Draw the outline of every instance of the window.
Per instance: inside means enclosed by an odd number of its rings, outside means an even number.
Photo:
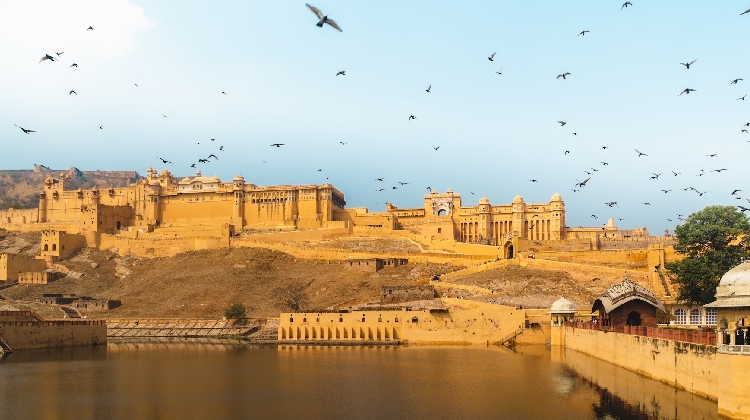
[[[717,323],[717,312],[715,308],[708,308],[710,309],[706,309],[706,324],[709,325],[716,325]]]
[[[690,312],[690,324],[693,325],[698,325],[702,324],[702,311],[699,309],[692,309]]]
[[[442,229],[440,228],[438,228],[437,231],[437,233],[441,233]]]
[[[673,324],[682,325],[686,324],[686,313],[684,309],[676,309],[674,313],[675,319]]]

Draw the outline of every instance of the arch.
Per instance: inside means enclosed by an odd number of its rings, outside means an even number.
[[[504,246],[504,258],[507,259],[512,259],[515,257],[514,252],[514,247],[512,243],[511,242],[507,242]]]
[[[48,244],[44,244],[44,251],[48,251],[49,250],[48,248]]]
[[[626,325],[631,326],[640,326],[642,323],[641,315],[639,312],[635,311],[631,311],[628,315],[626,322]]]
[[[689,315],[689,323],[694,325],[698,325],[702,324],[702,311],[699,309],[691,309]]]
[[[681,308],[674,310],[674,314],[675,318],[674,323],[678,325],[682,325],[686,324],[687,317],[686,316],[686,311]]]
[[[447,214],[447,210],[443,208],[442,208],[438,210],[437,215],[438,216],[446,216]]]
[[[56,244],[52,244],[52,251],[57,251],[57,246]]]

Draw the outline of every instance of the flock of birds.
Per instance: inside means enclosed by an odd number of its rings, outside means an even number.
[[[573,193],[582,191],[603,167],[610,165],[607,161],[600,161],[598,167],[592,166],[583,171],[588,175],[585,179],[576,181],[572,189]],[[331,19],[318,8],[309,4],[304,5],[315,14],[318,20],[316,26],[322,28],[326,25],[340,32],[344,32],[338,23]],[[189,166],[194,169],[200,164],[205,164],[219,159],[216,154],[212,153],[205,157],[201,157]],[[60,61],[65,51],[57,52],[50,54],[45,54],[38,63]],[[712,172],[719,174],[728,168],[718,168],[707,170],[701,170],[693,176],[701,177]],[[740,196],[741,189],[734,189],[728,193],[732,198],[750,203],[750,200]],[[703,196],[708,191],[700,191],[692,186],[684,186],[681,190]],[[685,70],[689,70],[696,65],[698,58],[679,63]],[[557,74],[556,79],[564,81],[573,75],[568,70]],[[688,95],[698,90],[688,87],[679,92],[677,96]],[[637,149],[633,149],[637,158],[648,158],[648,154]],[[649,181],[658,182],[663,173],[654,173],[649,177]],[[14,124],[25,134],[35,133],[37,131]],[[609,201],[604,203],[607,207],[612,208],[618,206],[618,201]],[[410,182],[398,181],[399,186],[392,185],[390,190],[396,190],[400,186],[408,185]],[[730,81],[729,85],[737,85],[744,80],[738,77]],[[746,122],[741,129],[741,133],[748,133],[750,122]],[[750,204],[747,206],[737,205],[738,210],[745,212],[750,210]],[[621,5],[621,10],[634,6],[629,0]],[[585,36],[592,32],[589,30],[582,30],[575,36]],[[171,160],[156,156],[164,164],[174,164]],[[413,113],[407,117],[407,122],[416,121],[417,117]],[[568,126],[568,120],[557,120],[560,127]],[[495,62],[496,52],[492,52],[487,58],[491,62]],[[346,70],[338,70],[334,76],[346,76]],[[280,148],[286,145],[283,143],[272,143],[270,147]],[[429,84],[425,90],[427,94],[432,93],[433,84]],[[681,172],[671,171],[672,178],[682,176]],[[659,191],[666,194],[673,192],[673,189],[663,188]],[[599,150],[606,152],[610,147],[605,145],[600,147]],[[499,75],[503,75],[503,67],[493,72]],[[379,177],[374,179],[379,182],[385,182],[385,177]],[[388,190],[387,188],[378,188],[374,191],[381,192]],[[571,150],[565,150],[563,156],[571,155]],[[684,220],[683,215],[679,213],[675,219]],[[69,95],[79,95],[75,90],[70,90]],[[73,62],[69,67],[78,68],[78,63]],[[708,154],[708,158],[716,158],[718,154]],[[739,14],[742,15],[750,13],[750,8]],[[90,26],[84,31],[94,31],[94,27]],[[217,151],[224,152],[224,146],[220,146]],[[745,100],[746,95],[736,98],[738,100]],[[596,219],[600,218],[596,214],[592,214],[591,218]],[[641,202],[645,206],[650,206],[651,202]],[[432,149],[437,152],[441,146],[436,146]],[[529,179],[533,183],[537,183],[539,179]],[[222,91],[221,95],[227,96],[226,91]],[[572,132],[571,135],[578,135],[578,132]],[[348,143],[339,141],[342,146]],[[167,118],[166,114],[161,114],[163,118]],[[103,124],[97,127],[103,130]],[[138,84],[134,83],[135,88],[139,88]],[[211,143],[217,139],[211,138]],[[432,190],[428,185],[427,190]],[[668,221],[674,221],[669,217]],[[318,169],[319,173],[323,169]]]

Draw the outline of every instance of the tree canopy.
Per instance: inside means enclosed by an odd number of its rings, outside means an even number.
[[[225,317],[228,319],[239,319],[246,318],[246,308],[243,304],[239,303],[232,303],[225,311]]]
[[[745,215],[733,206],[717,206],[707,207],[688,216],[684,224],[675,228],[676,243],[674,247],[676,252],[685,256],[681,260],[667,263],[666,268],[672,275],[679,288],[678,300],[689,304],[702,305],[714,301],[716,288],[723,274],[742,261],[750,253],[750,223]]]
[[[276,301],[277,305],[283,308],[291,310],[293,312],[298,312],[308,305],[309,299],[306,291],[307,285],[299,281],[293,281],[293,282],[283,287],[277,287],[272,290],[273,295]]]

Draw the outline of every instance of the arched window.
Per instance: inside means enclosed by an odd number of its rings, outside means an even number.
[[[57,248],[56,244],[52,244],[52,251],[56,251],[57,249]]]
[[[686,324],[686,312],[685,310],[680,308],[681,309],[676,309],[674,313],[675,318],[674,323],[678,325],[682,325]]]
[[[717,313],[715,308],[710,308],[706,309],[706,324],[709,325],[716,325],[717,323]]]
[[[698,325],[702,324],[702,311],[699,309],[692,309],[690,312],[689,321],[690,319],[690,324],[694,325]]]
[[[48,244],[44,244],[44,251],[48,251],[49,250],[48,248]]]

